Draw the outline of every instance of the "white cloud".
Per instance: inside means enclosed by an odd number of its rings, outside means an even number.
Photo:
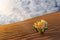
[[[20,21],[26,20],[30,18],[44,15],[49,13],[58,11],[60,6],[60,1],[58,0],[54,1],[56,0],[0,0],[0,24],[5,24],[12,23]],[[56,7],[56,2],[57,4],[59,7]]]

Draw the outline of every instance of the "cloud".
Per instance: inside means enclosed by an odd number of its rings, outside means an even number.
[[[59,11],[60,7],[60,1],[58,0],[0,0],[0,23],[1,25],[4,24],[12,23],[22,21],[35,17],[40,16],[54,12],[55,12]]]

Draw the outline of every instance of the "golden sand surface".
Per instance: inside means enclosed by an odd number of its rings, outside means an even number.
[[[57,12],[53,13],[41,16],[34,18],[30,19],[20,22],[10,24],[2,25],[0,27],[0,40],[60,40],[60,12]],[[40,19],[46,20],[48,23],[48,30],[42,35],[36,32],[33,27],[33,24],[37,21],[42,20]]]

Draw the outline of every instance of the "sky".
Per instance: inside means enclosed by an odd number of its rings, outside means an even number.
[[[60,10],[60,0],[0,0],[0,24],[2,25],[3,24],[7,24],[17,22],[22,21],[35,17],[40,16],[54,12],[56,12]]]

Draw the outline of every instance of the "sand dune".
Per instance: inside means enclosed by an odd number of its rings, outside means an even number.
[[[20,22],[16,22],[18,23],[4,25],[0,26],[0,40],[60,40],[60,12],[54,12],[56,13],[49,14],[42,16],[41,16],[27,20]],[[41,20],[42,19],[43,19],[47,21],[48,23],[48,29],[45,33],[45,34],[42,35],[38,33],[34,30],[33,26],[32,26],[34,22]]]

